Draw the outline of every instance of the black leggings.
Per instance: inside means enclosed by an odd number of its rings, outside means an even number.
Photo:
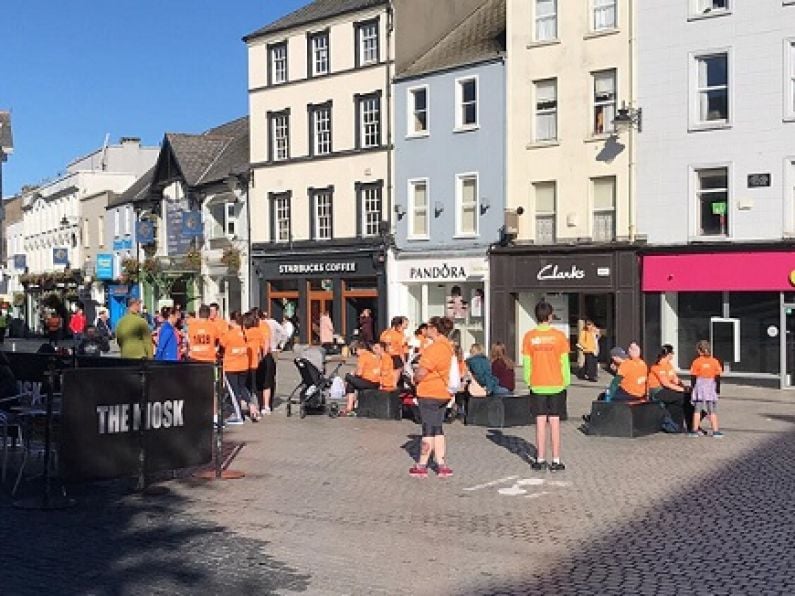
[[[229,372],[225,373],[228,381],[229,387],[239,403],[243,401],[255,404],[247,387],[246,381],[249,376],[249,371],[242,371],[240,372]]]
[[[584,367],[583,376],[588,379],[597,379],[598,373],[598,363],[596,355],[592,353],[584,353]]]
[[[661,402],[670,416],[677,425],[681,425],[684,421],[684,401],[685,393],[675,391],[671,389],[663,387],[653,395],[652,399]]]
[[[353,393],[357,391],[379,389],[380,385],[381,384],[370,381],[358,376],[350,374],[347,374],[345,378],[346,384],[346,393]]]
[[[430,438],[444,435],[443,429],[443,425],[446,408],[448,401],[444,400],[425,398],[418,398],[420,415],[422,426],[422,434],[423,438]]]

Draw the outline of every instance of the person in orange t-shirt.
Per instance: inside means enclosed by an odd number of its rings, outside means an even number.
[[[250,311],[243,316],[243,329],[246,339],[248,349],[249,365],[249,373],[246,378],[247,387],[252,396],[250,408],[252,421],[258,421],[260,413],[256,404],[262,403],[255,386],[256,372],[260,363],[264,349],[264,340],[262,332],[259,326],[259,318],[254,312]]]
[[[611,400],[616,401],[622,401],[645,400],[647,394],[648,368],[645,362],[641,358],[641,351],[638,343],[632,342],[627,349],[627,353],[629,357],[621,362],[617,371],[616,378],[618,382],[618,386],[612,394]]]
[[[648,380],[649,398],[663,404],[674,423],[681,428],[684,422],[684,402],[686,391],[677,375],[672,362],[674,355],[674,350],[672,344],[664,344],[661,348],[655,364],[651,366]]]
[[[524,380],[530,390],[536,413],[536,441],[537,455],[531,466],[533,470],[542,471],[548,469],[553,472],[566,470],[560,459],[560,419],[566,411],[567,388],[570,383],[571,373],[569,355],[569,341],[564,333],[550,326],[554,310],[552,306],[544,300],[535,305],[535,315],[538,326],[526,333],[523,340],[523,356]],[[552,462],[548,464],[545,459],[548,426],[552,452]]]
[[[249,373],[249,349],[242,325],[244,317],[238,312],[233,312],[231,318],[231,325],[227,332],[221,337],[220,342],[223,349],[223,371],[231,392],[242,408],[250,402],[251,397],[247,387],[246,380]],[[258,420],[258,415],[256,414],[252,417],[252,421]]]
[[[346,408],[341,411],[340,415],[353,415],[356,402],[357,391],[374,390],[382,388],[382,381],[384,377],[392,379],[391,358],[385,353],[386,347],[382,341],[370,345],[366,342],[362,342],[357,350],[357,368],[355,374],[347,374],[345,378],[346,384],[347,401]]]
[[[688,436],[698,437],[700,432],[701,412],[706,410],[712,429],[712,437],[717,438],[723,438],[723,434],[719,429],[717,411],[717,405],[718,399],[716,378],[723,373],[721,363],[712,356],[710,343],[704,339],[697,343],[696,350],[699,356],[691,363],[690,372],[694,379],[691,397],[691,402],[694,408],[691,431]]]
[[[201,305],[198,312],[198,318],[191,320],[188,326],[188,359],[199,362],[215,363],[217,358],[217,348],[218,338],[216,325],[209,321],[209,307],[205,305]]]
[[[392,359],[395,382],[397,386],[405,362],[407,343],[405,333],[408,323],[408,318],[401,316],[397,316],[392,319],[390,328],[383,331],[380,337],[380,341],[386,344],[388,353]]]
[[[428,476],[428,462],[433,454],[437,466],[436,471],[440,477],[451,477],[453,473],[446,461],[446,444],[443,428],[445,409],[451,398],[450,387],[450,372],[455,360],[454,349],[447,337],[453,329],[453,322],[447,317],[434,317],[428,322],[427,335],[434,342],[425,349],[414,375],[423,433],[419,460],[408,472],[413,477],[423,478]]]

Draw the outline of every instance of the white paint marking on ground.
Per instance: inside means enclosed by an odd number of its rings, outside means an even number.
[[[566,487],[571,486],[571,482],[565,481],[548,481],[546,482],[549,486]]]
[[[527,491],[518,487],[515,483],[512,487],[506,488],[502,488],[498,490],[498,494],[505,496],[517,496],[526,495]]]
[[[474,491],[482,489],[487,488],[508,482],[513,481],[519,478],[518,474],[500,479],[478,485],[472,487],[464,488],[463,491]]]
[[[523,498],[532,499],[538,498],[544,495],[551,494],[545,491],[541,491],[543,492],[528,494]]]
[[[536,478],[530,478],[528,479],[521,479],[516,482],[516,486],[533,486],[542,485],[546,482],[544,479]]]

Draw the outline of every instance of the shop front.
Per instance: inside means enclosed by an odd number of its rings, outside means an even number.
[[[253,264],[259,287],[257,304],[277,320],[289,319],[295,327],[299,343],[320,344],[319,319],[324,312],[328,312],[333,322],[335,334],[348,341],[358,326],[359,315],[366,307],[371,310],[378,329],[385,328],[387,312],[387,293],[383,252],[377,246],[343,247],[313,243],[312,247],[274,252],[263,250],[255,245],[253,249]]]
[[[525,333],[536,326],[534,306],[543,299],[554,307],[553,325],[565,333],[574,348],[578,334],[586,319],[591,319],[602,332],[599,361],[606,361],[609,349],[615,345],[625,346],[632,341],[640,341],[640,299],[637,249],[631,247],[619,248],[609,251],[603,247],[544,250],[538,247],[501,247],[492,249],[490,257],[491,295],[491,341],[504,341],[518,358],[521,354],[521,343]]]
[[[687,250],[661,249],[646,252],[642,258],[642,284],[647,354],[666,342],[674,345],[678,368],[686,370],[695,356],[695,345],[700,340],[710,340],[715,354],[724,364],[725,376],[783,387],[795,387],[795,247],[751,246],[740,248],[735,246],[696,246]]]
[[[466,352],[473,343],[483,344],[488,351],[489,307],[486,299],[489,291],[489,277],[488,258],[483,254],[479,256],[453,256],[441,254],[423,258],[399,253],[390,265],[390,318],[396,316],[408,316],[411,331],[433,316],[449,316],[455,324],[455,338]]]

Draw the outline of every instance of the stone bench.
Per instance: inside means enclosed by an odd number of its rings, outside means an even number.
[[[529,395],[517,396],[512,395],[498,396],[492,395],[485,397],[470,397],[465,400],[465,424],[470,425],[500,428],[530,425],[535,420],[531,408],[531,400]]]
[[[614,437],[624,437],[633,438],[655,433],[660,430],[665,411],[657,402],[639,401],[593,401],[588,429],[588,435]]]
[[[372,389],[373,390],[363,390],[358,392],[358,405],[356,411],[358,417],[391,420],[400,420],[402,417],[402,402],[399,391],[394,391],[390,392]]]

